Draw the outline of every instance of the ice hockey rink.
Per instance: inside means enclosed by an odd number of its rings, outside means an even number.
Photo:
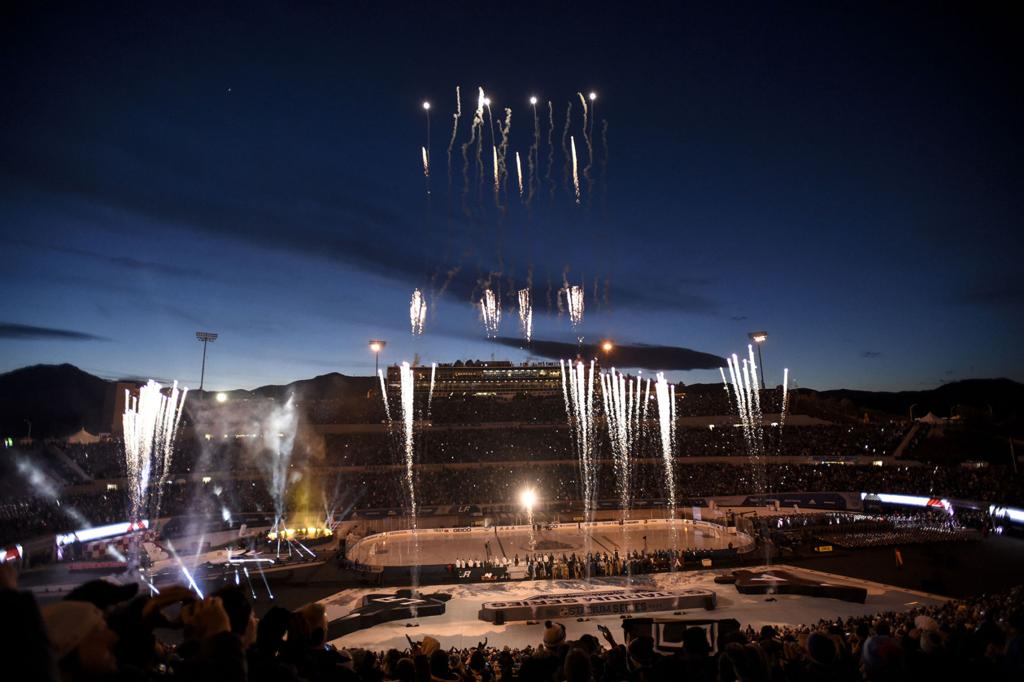
[[[665,549],[671,547],[687,550],[742,549],[752,547],[751,537],[716,524],[678,519],[671,523],[666,518],[625,522],[593,522],[589,527],[585,524],[565,523],[548,525],[534,531],[530,526],[497,526],[489,528],[456,528],[426,529],[414,532],[407,530],[375,534],[361,539],[349,547],[347,554],[349,558],[360,563],[379,566],[437,565],[453,563],[457,560],[513,559],[531,554],[607,553]]]

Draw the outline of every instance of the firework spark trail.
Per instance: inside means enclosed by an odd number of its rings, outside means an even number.
[[[163,482],[170,468],[175,437],[188,389],[179,390],[177,382],[173,382],[169,395],[164,395],[162,385],[151,380],[139,389],[139,397],[133,397],[126,391],[126,406],[122,419],[126,468],[129,482],[129,497],[131,520],[135,524],[145,515],[151,512],[158,514]],[[155,467],[159,490],[151,511],[148,491]]]
[[[578,205],[581,199],[580,189],[576,148],[574,138],[570,135],[571,151],[572,173],[572,179],[575,195],[575,200]]]
[[[571,99],[568,103],[565,122],[562,135],[562,145],[564,162],[563,163],[563,182],[566,187],[569,187],[571,166],[570,168],[569,135],[571,120],[572,102]]]
[[[639,407],[641,393],[640,388],[640,379],[633,380],[612,368],[610,372],[601,374],[602,393],[608,433],[614,459],[623,520],[627,520],[631,504],[631,485],[630,458],[640,436]]]
[[[548,120],[549,124],[547,137],[548,157],[547,171],[545,180],[549,186],[550,197],[553,201],[557,184],[552,176],[554,160],[554,152],[553,139],[554,123],[553,104],[549,99],[548,104]]]
[[[419,573],[418,569],[420,562],[419,551],[414,469],[415,442],[414,437],[415,414],[414,410],[415,380],[414,373],[408,362],[403,362],[400,371],[401,389],[400,393],[403,428],[403,440],[406,470],[406,483],[410,506],[410,517],[411,529],[413,534],[414,558],[411,574],[412,588],[414,594],[418,591]],[[413,610],[414,619],[417,613]]]
[[[492,156],[493,174],[494,188],[495,202],[499,202],[500,182],[500,173],[497,146],[492,145]]]
[[[430,382],[427,403],[427,417],[430,418],[433,396],[434,392],[437,363],[432,361],[431,365]]]
[[[385,410],[386,420],[390,424],[392,420],[387,393],[386,383],[383,370],[378,369],[378,373],[382,394],[383,402]]]
[[[526,288],[518,290],[519,315],[522,331],[527,342],[530,342],[532,338],[532,307],[529,288]]]
[[[457,134],[459,118],[461,117],[461,98],[460,87],[456,86],[456,102],[457,106],[455,114],[453,116],[453,125],[452,132],[447,150],[448,175],[449,189],[451,185],[452,167],[452,150],[454,146]]]
[[[663,462],[665,467],[666,485],[668,494],[670,519],[672,519],[674,533],[674,521],[676,509],[676,488],[674,468],[673,436],[672,432],[674,407],[672,403],[673,392],[668,383],[663,373],[658,372],[655,388],[658,406],[660,440],[661,444]]]
[[[589,372],[582,361],[578,361],[574,367],[572,361],[560,361],[560,366],[566,403],[568,421],[573,432],[582,478],[584,498],[584,514],[586,526],[585,537],[585,553],[589,555],[592,538],[592,525],[594,510],[594,495],[596,488],[596,471],[593,447],[594,419],[594,361],[590,363]],[[587,577],[590,578],[588,566]]]
[[[428,152],[426,147],[421,147],[421,151],[423,167],[424,175],[427,178],[429,178],[430,172]]]
[[[566,280],[562,290],[565,298],[566,306],[572,326],[575,328],[582,322],[584,311],[584,291],[582,286],[576,285],[570,285]],[[561,303],[561,296],[558,301]]]
[[[522,169],[519,152],[517,151],[515,154],[516,165],[518,181],[518,189],[520,198],[522,201],[524,190],[524,185],[523,180]]]
[[[788,406],[788,378],[789,372],[788,368],[784,368],[784,378],[782,388],[781,415],[780,416],[780,428],[784,427]]]
[[[413,335],[422,335],[427,311],[427,307],[426,302],[420,290],[417,287],[412,294],[410,305],[410,322]]]
[[[500,327],[501,309],[496,295],[492,289],[488,288],[483,291],[483,296],[480,302],[481,315],[488,338],[496,337]]]

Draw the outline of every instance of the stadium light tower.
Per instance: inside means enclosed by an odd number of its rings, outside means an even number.
[[[373,339],[369,341],[369,349],[375,354],[375,370],[374,375],[376,376],[379,372],[379,356],[381,352],[386,345],[386,341],[378,339]]]
[[[748,337],[756,344],[758,352],[758,363],[760,364],[761,384],[761,389],[765,390],[764,367],[761,347],[768,337],[767,332],[763,331],[757,331],[748,333]]]
[[[205,363],[207,344],[214,341],[218,338],[218,334],[210,332],[198,331],[197,330],[196,335],[197,340],[203,343],[203,352],[201,372],[201,380],[199,390],[201,393],[203,390],[204,381],[205,375]]]

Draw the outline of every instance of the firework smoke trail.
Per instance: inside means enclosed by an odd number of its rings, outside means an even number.
[[[475,143],[477,148],[476,153],[477,168],[480,169],[480,139],[483,134],[478,132],[482,126],[483,104],[484,94],[482,88],[478,88],[478,102],[471,125],[471,131],[469,140],[461,145],[463,161],[464,195],[468,194],[470,178],[469,169],[469,160],[468,151]],[[459,110],[461,114],[461,104]]]
[[[552,176],[554,160],[554,152],[553,139],[554,123],[553,104],[549,99],[548,103],[549,123],[547,139],[548,153],[548,158],[547,171],[545,180],[549,186],[550,197],[553,201],[557,184],[554,180]]]
[[[525,288],[518,291],[519,315],[522,332],[528,343],[532,338],[532,307],[529,288]]]
[[[480,302],[481,315],[488,338],[496,337],[500,328],[501,309],[496,296],[492,289],[488,288],[483,292],[483,296]]]
[[[262,431],[262,441],[270,458],[259,460],[267,475],[275,510],[275,531],[283,529],[285,497],[291,459],[298,422],[298,414],[295,408],[294,396],[290,396],[285,404],[279,408],[275,407],[261,425]]]
[[[669,511],[674,535],[675,531],[674,521],[676,510],[676,488],[674,468],[674,454],[672,446],[674,438],[672,431],[674,407],[672,403],[673,392],[668,383],[663,373],[658,372],[655,388],[658,406],[659,429],[669,502]],[[676,543],[673,539],[673,548]]]
[[[575,200],[578,205],[581,199],[578,171],[577,154],[574,139],[571,135],[570,137],[572,164],[572,178],[575,195]]]
[[[511,108],[505,108],[505,119],[503,125],[499,120],[499,129],[501,133],[501,142],[499,146],[502,177],[507,179],[508,175],[508,170],[507,166],[509,137],[511,124],[511,117],[512,113]]]
[[[569,285],[566,280],[562,290],[565,296],[566,304],[571,324],[575,328],[582,322],[584,311],[584,291],[582,286],[576,285]]]
[[[587,149],[588,157],[587,163],[584,167],[583,172],[584,177],[587,183],[588,195],[588,201],[591,194],[592,184],[590,173],[593,163],[593,148],[591,136],[593,123],[592,118],[588,129],[588,115],[589,111],[587,101],[582,93],[578,93],[583,106],[583,125],[584,141]],[[591,107],[595,103],[591,100]]]
[[[601,172],[601,185],[602,197],[605,197],[607,193],[607,170],[609,158],[608,147],[608,123],[607,119],[602,119],[601,139],[602,147]]]
[[[560,361],[564,394],[566,402],[568,422],[573,432],[582,478],[584,496],[584,514],[586,526],[585,537],[585,553],[589,555],[592,539],[592,525],[594,509],[594,496],[596,488],[596,472],[593,448],[594,418],[594,360],[589,365],[589,375],[583,361],[578,361],[574,367],[572,361]],[[588,563],[587,579],[589,580],[589,561]]]
[[[528,152],[528,179],[527,205],[531,205],[537,186],[537,170],[540,139],[540,123],[537,108],[537,98],[532,96],[530,102],[532,107],[534,127],[534,134],[533,143]]]
[[[452,174],[452,150],[454,146],[457,134],[459,119],[461,115],[461,98],[460,87],[456,86],[456,111],[453,117],[453,125],[452,132],[447,150],[448,177],[449,189],[450,191]]]
[[[133,397],[126,391],[126,405],[122,420],[124,439],[125,460],[129,485],[130,522],[136,523],[148,513],[158,514],[163,482],[170,468],[174,444],[174,440],[187,393],[187,389],[179,391],[177,382],[173,383],[169,395],[164,395],[162,385],[151,380],[139,389],[139,397]],[[148,491],[155,467],[158,489],[154,509],[150,510]]]
[[[518,151],[515,154],[517,174],[518,178],[518,188],[520,199],[521,201],[523,199],[524,187],[521,163],[520,159],[520,155]]]
[[[563,163],[563,182],[568,188],[570,180],[570,169],[569,135],[571,120],[572,101],[568,101],[565,123],[562,134],[562,145],[564,162]]]
[[[410,322],[413,335],[422,335],[427,311],[426,301],[418,288],[412,294],[410,305]]]

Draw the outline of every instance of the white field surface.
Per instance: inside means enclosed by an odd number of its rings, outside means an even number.
[[[597,591],[625,587],[624,578],[594,579],[591,585],[576,580],[491,583],[431,586],[423,589],[424,594],[447,593],[452,595],[443,615],[420,618],[416,621],[394,621],[356,632],[333,641],[336,647],[381,650],[407,647],[406,635],[417,641],[428,635],[438,638],[444,648],[474,646],[486,637],[490,646],[523,647],[541,642],[543,626],[516,622],[498,626],[478,619],[477,614],[482,602],[524,599],[533,596],[592,590]],[[714,576],[730,571],[718,570],[637,576],[635,586],[667,590],[697,588],[713,590],[718,594],[718,606],[714,611],[688,610],[682,616],[697,619],[735,618],[743,625],[795,625],[813,623],[822,618],[846,617],[943,603],[945,598],[886,585],[778,564],[778,568],[826,582],[863,586],[868,590],[867,601],[861,604],[832,599],[790,595],[776,595],[776,601],[769,603],[764,595],[745,595],[738,593],[733,585],[720,585],[713,582]],[[398,588],[346,589],[323,600],[329,621],[349,614],[365,594],[390,593]],[[606,616],[578,622],[574,619],[562,620],[570,640],[588,633],[600,637],[596,625],[607,625],[621,642],[619,616]],[[671,611],[644,615],[671,616]],[[418,622],[418,627],[406,628],[407,622]]]
[[[671,524],[667,519],[633,521],[621,525],[617,522],[594,522],[589,539],[585,524],[567,523],[557,524],[534,533],[529,526],[500,526],[489,528],[455,529],[424,529],[414,534],[410,531],[385,532],[369,536],[359,541],[348,550],[348,557],[360,563],[383,566],[433,565],[454,563],[456,559],[482,561],[487,557],[485,543],[490,543],[490,557],[524,558],[528,554],[578,554],[590,551],[612,555],[616,550],[621,554],[635,550],[664,549],[673,546],[683,549],[725,549],[730,543],[737,548],[752,544],[748,535],[727,532],[723,526],[680,519]]]

